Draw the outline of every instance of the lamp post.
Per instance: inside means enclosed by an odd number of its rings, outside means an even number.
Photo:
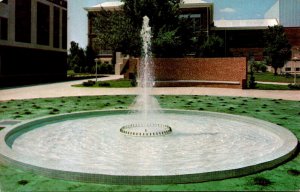
[[[294,55],[292,59],[292,60],[294,63],[294,82],[295,86],[296,84],[297,80],[296,82],[297,74],[296,67],[297,61],[300,61],[300,59],[298,55],[299,55],[299,48],[295,48],[293,54]]]
[[[98,63],[98,59],[96,58],[94,59],[95,63],[95,69],[96,83],[97,83],[98,74],[97,71],[98,66],[97,68]]]

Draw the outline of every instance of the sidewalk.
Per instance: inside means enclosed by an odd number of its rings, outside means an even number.
[[[63,97],[74,96],[83,96],[106,95],[137,95],[139,90],[136,88],[83,88],[73,87],[70,85],[79,84],[86,80],[81,80],[79,81],[71,81],[59,83],[48,84],[22,87],[5,89],[0,89],[0,101],[5,101],[13,99],[16,100],[24,99],[41,98]],[[289,100],[293,100],[300,101],[300,91],[270,90],[246,90],[238,89],[218,88],[196,87],[162,87],[158,88],[153,88],[153,95],[199,95],[222,96],[235,96],[248,97],[267,98]],[[122,76],[113,75],[106,77],[100,78],[99,81],[118,79],[122,78]]]
[[[260,81],[256,81],[256,83],[263,84],[277,85],[288,85],[292,83],[288,83],[276,82],[270,82]]]

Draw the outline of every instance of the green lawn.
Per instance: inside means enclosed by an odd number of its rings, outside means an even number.
[[[285,75],[280,75],[274,76],[274,74],[270,72],[266,72],[262,73],[254,73],[255,79],[255,81],[259,81],[272,82],[277,82],[290,83],[294,83],[294,77],[293,75],[291,76],[286,77]],[[248,75],[248,79],[250,79],[250,75]],[[298,82],[300,81],[300,78],[298,74],[299,81]]]
[[[268,84],[264,84],[258,83],[256,87],[256,89],[263,90],[292,90],[287,86],[289,85],[278,85]]]
[[[100,88],[98,87],[103,88],[124,88],[133,87],[130,80],[123,79],[119,79],[119,80],[100,81],[99,81],[96,83],[90,86],[86,86],[83,84],[72,85],[75,87],[85,87]],[[84,82],[87,83],[88,83],[88,81]],[[91,82],[90,80],[89,82]]]
[[[133,87],[131,84],[131,80],[120,79],[118,80],[102,81],[92,85],[85,85],[81,84],[73,85],[75,87],[82,87],[101,88],[126,88]],[[282,75],[280,75],[274,76],[274,74],[269,72],[264,72],[266,73],[255,73],[255,81],[275,82],[292,83],[294,82],[294,77],[290,76],[291,77],[286,77]],[[264,84],[257,84],[257,85],[256,89],[265,90],[290,90],[288,86],[286,85],[274,85],[268,84],[270,85]],[[250,79],[250,75],[248,75],[248,79]],[[299,83],[300,81],[300,76],[299,78]]]
[[[242,191],[246,190],[257,191],[265,190],[272,191],[278,190],[285,191],[295,191],[300,189],[300,156],[298,153],[293,159],[275,168],[255,174],[242,177],[201,183],[165,185],[144,185],[140,186],[122,185],[110,185],[87,183],[76,182],[53,179],[41,176],[7,166],[0,165],[0,191],[103,191],[199,191],[203,190],[208,191],[212,190],[217,191]],[[285,127],[290,130],[300,139],[300,101],[291,101],[253,98],[231,97],[188,96],[163,96],[157,96],[162,108],[181,109],[222,112],[253,117],[271,122]],[[0,119],[10,119],[25,120],[53,114],[68,113],[79,111],[106,109],[125,109],[129,107],[134,100],[135,96],[88,96],[86,97],[68,97],[49,99],[14,100],[5,102],[0,102]]]

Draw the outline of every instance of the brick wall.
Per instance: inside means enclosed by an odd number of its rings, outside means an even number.
[[[293,27],[295,28],[289,27],[291,28],[285,28],[285,32],[290,44],[293,46],[291,47],[299,47],[300,45],[300,27]]]
[[[155,86],[200,86],[217,87],[240,88],[246,88],[247,80],[247,64],[245,57],[238,57],[234,58],[154,58],[154,71],[156,83]],[[137,60],[131,61],[133,62]]]

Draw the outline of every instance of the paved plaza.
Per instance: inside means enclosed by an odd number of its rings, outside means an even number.
[[[72,85],[79,84],[86,80],[81,80],[77,81],[72,81],[56,83],[27,86],[0,89],[0,101],[27,99],[38,98],[46,98],[74,96],[83,96],[106,95],[134,95],[138,94],[138,88],[88,88],[72,87]],[[248,97],[267,98],[289,100],[293,100],[300,101],[300,91],[290,90],[262,90],[240,89],[218,88],[196,87],[161,87],[153,89],[153,95],[198,95],[221,96],[235,96]],[[123,78],[123,76],[117,75],[110,75],[112,76],[103,77],[98,80],[100,81],[118,79]]]

